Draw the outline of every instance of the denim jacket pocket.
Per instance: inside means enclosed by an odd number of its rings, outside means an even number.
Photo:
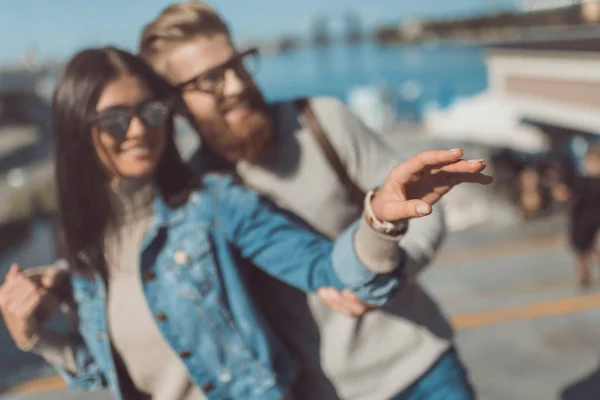
[[[168,246],[162,257],[161,262],[165,271],[175,282],[177,286],[179,294],[183,297],[191,300],[195,300],[203,298],[213,290],[218,280],[216,264],[214,258],[214,249],[209,235],[207,230],[196,228],[187,230],[172,240],[173,244]]]

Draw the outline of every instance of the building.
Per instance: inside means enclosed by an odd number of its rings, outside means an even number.
[[[527,13],[538,13],[549,12],[557,10],[575,9],[580,15],[583,22],[592,23],[596,23],[600,22],[600,2],[597,0],[523,0],[521,3],[521,10]]]
[[[470,98],[457,101],[447,109],[430,113],[424,120],[425,132],[433,137],[462,139],[493,147],[492,163],[497,169],[498,182],[503,191],[517,200],[525,215],[532,216],[563,206],[568,198],[568,188],[582,162],[589,143],[600,144],[600,26],[588,24],[576,27],[539,28],[520,40],[497,43],[487,46],[485,56],[488,78],[488,90]]]
[[[521,0],[521,10],[527,12],[532,12],[562,8],[564,8],[580,4],[583,1],[579,0]]]
[[[543,39],[499,43],[488,47],[486,59],[489,79],[489,91],[503,98],[512,105],[522,120],[543,130],[553,142],[555,150],[565,145],[570,140],[578,136],[588,140],[593,140],[600,135],[600,26],[585,26],[575,29],[542,35]]]

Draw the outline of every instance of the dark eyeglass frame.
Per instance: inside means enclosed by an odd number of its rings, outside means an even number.
[[[230,69],[234,70],[238,77],[243,80],[248,80],[252,74],[248,72],[243,63],[244,59],[250,56],[256,57],[258,62],[258,58],[260,54],[258,48],[254,47],[237,53],[227,61],[200,74],[175,86],[179,93],[191,91],[200,91],[205,93],[216,94],[223,86],[226,71]],[[219,74],[217,80],[210,89],[201,87],[201,81],[211,74]]]
[[[146,128],[154,129],[163,124],[168,120],[169,116],[173,115],[174,109],[174,99],[149,99],[139,103],[134,106],[114,106],[88,117],[87,122],[94,125],[99,129],[107,133],[117,140],[123,140],[127,134],[129,128],[134,117],[138,118]],[[149,121],[148,116],[144,115],[144,107],[160,105],[164,108],[161,111],[165,114],[156,121]],[[110,119],[122,118],[123,116],[127,117],[126,123],[121,125],[115,124],[111,127],[102,125]]]

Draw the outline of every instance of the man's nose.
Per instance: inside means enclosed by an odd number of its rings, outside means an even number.
[[[239,95],[244,92],[245,88],[245,83],[234,70],[228,69],[225,73],[224,79],[224,83],[223,92],[224,97],[227,97]]]

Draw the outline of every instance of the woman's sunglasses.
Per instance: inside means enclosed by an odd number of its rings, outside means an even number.
[[[154,129],[158,128],[164,124],[172,113],[172,104],[170,101],[154,100],[149,100],[132,107],[126,106],[118,106],[107,109],[90,118],[90,122],[94,124],[100,130],[107,133],[117,140],[122,140],[125,138],[133,117],[137,116],[144,125],[149,129]]]

